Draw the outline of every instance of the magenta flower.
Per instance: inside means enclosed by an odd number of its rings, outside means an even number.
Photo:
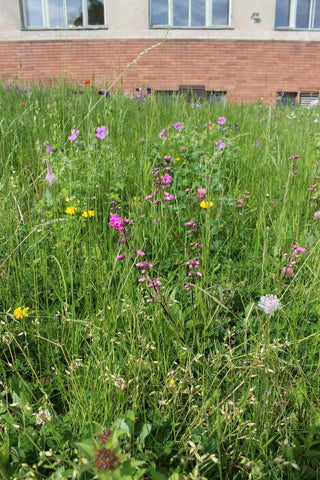
[[[164,129],[158,134],[158,138],[166,138],[168,135],[167,131],[168,130]]]
[[[121,254],[115,258],[117,259],[115,260],[119,261],[123,260],[125,258],[125,254]]]
[[[46,153],[51,153],[52,152],[52,148],[50,144],[47,144],[46,147]]]
[[[96,134],[95,136],[101,140],[102,140],[109,134],[109,130],[106,130],[106,127],[102,125],[102,126],[96,128]]]
[[[226,123],[226,118],[224,117],[219,117],[218,120],[217,124],[218,123],[220,125],[222,125]]]
[[[149,195],[145,197],[145,200],[150,200],[152,197],[153,199],[153,195]]]
[[[110,220],[109,225],[114,228],[121,232],[122,232],[124,228],[123,223],[123,219],[116,214],[114,214],[110,212]]]
[[[218,150],[221,150],[224,146],[225,148],[225,143],[220,139],[216,142],[215,143],[215,144]]]
[[[162,181],[163,184],[165,185],[169,185],[172,181],[172,177],[168,174],[166,173],[165,175],[160,177]]]
[[[79,130],[72,129],[71,132],[71,136],[68,137],[69,141],[73,142],[74,141],[76,140],[80,132]]]
[[[164,201],[170,201],[174,200],[174,196],[168,193],[169,192],[164,192],[165,197]]]
[[[180,130],[184,129],[186,127],[180,122],[176,122],[171,125],[175,128],[174,129],[179,131]]]

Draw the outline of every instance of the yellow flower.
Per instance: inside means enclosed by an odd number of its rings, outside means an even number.
[[[169,384],[172,388],[175,384],[175,380],[174,379],[170,379]]]
[[[93,217],[95,214],[96,213],[92,210],[86,210],[88,211],[84,211],[82,214],[82,217],[86,218],[91,217]]]
[[[78,209],[77,207],[71,206],[69,207],[67,207],[65,211],[66,214],[70,215],[74,215]]]
[[[180,157],[176,157],[175,159],[176,161],[180,161]]]
[[[16,319],[22,319],[24,317],[28,317],[28,315],[29,307],[25,307],[23,306],[24,307],[19,307],[15,309],[13,313]]]
[[[211,201],[207,202],[209,201],[201,201],[200,203],[200,207],[204,209],[205,209],[209,208],[213,206],[213,202]]]

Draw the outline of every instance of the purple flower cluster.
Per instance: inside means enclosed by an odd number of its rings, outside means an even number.
[[[282,268],[282,272],[283,276],[288,277],[292,277],[294,274],[294,268],[297,263],[297,259],[299,258],[301,253],[306,253],[306,248],[302,247],[298,244],[294,244],[291,248],[290,252],[288,253],[284,253],[284,257],[286,258],[288,262],[286,266]]]
[[[153,193],[146,196],[146,200],[150,200],[153,199],[153,203],[157,204],[161,202],[166,202],[174,200],[174,196],[167,191],[167,187],[172,183],[172,176],[167,172],[171,171],[171,167],[167,166],[161,168],[157,167],[153,169],[154,179]],[[168,164],[172,163],[172,156],[166,155],[163,160],[164,164]]]

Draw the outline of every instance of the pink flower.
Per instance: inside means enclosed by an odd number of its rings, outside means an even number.
[[[215,144],[218,150],[221,150],[225,145],[225,143],[220,139],[216,142],[215,143]]]
[[[191,290],[191,286],[188,284],[187,283],[184,287],[186,291],[190,291]]]
[[[134,250],[135,253],[141,256],[145,256],[145,252],[142,251],[136,248]]]
[[[108,129],[107,131],[105,126],[101,126],[96,128],[96,134],[95,136],[101,140],[102,140],[109,134],[109,130]]]
[[[168,135],[167,131],[168,130],[164,129],[158,134],[158,138],[166,138]]]
[[[197,191],[197,199],[198,201],[205,200],[206,196],[206,189],[204,188],[199,188]]]
[[[123,260],[125,258],[125,254],[120,254],[117,258],[116,256],[116,260],[119,261]]]
[[[316,220],[320,220],[320,211],[316,211],[314,214],[314,219]]]
[[[292,267],[291,266],[287,266],[282,269],[283,276],[293,277],[292,276],[294,275],[294,271]]]
[[[110,212],[110,220],[109,225],[114,228],[121,232],[124,229],[123,224],[123,219],[116,214],[114,214]]]
[[[79,130],[72,129],[71,132],[71,136],[68,137],[69,141],[73,142],[74,141],[76,140],[80,132]]]
[[[217,123],[220,125],[224,125],[222,124],[226,123],[226,118],[224,117],[219,117]]]
[[[170,201],[174,200],[174,196],[168,193],[169,192],[164,192],[165,197],[164,201]]]
[[[153,199],[153,195],[149,195],[145,197],[145,200],[150,200],[152,197]]]
[[[163,184],[165,185],[169,185],[172,181],[172,177],[167,173],[159,178],[161,178]]]
[[[48,160],[46,160],[47,168],[48,173],[47,174],[45,178],[47,182],[51,185],[53,185],[56,181],[56,176],[53,172],[50,164]]]

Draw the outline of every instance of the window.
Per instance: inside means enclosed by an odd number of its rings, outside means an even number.
[[[276,0],[275,25],[276,28],[308,29],[320,29],[320,0]]]
[[[220,27],[230,26],[231,22],[231,0],[149,0],[150,4],[150,27],[165,26],[169,26],[177,28],[189,28]]]
[[[318,106],[319,104],[319,94],[318,92],[315,92],[311,93],[300,93],[299,106],[312,107]]]
[[[23,28],[39,28],[56,29],[79,28],[102,27],[106,27],[106,17],[105,12],[106,8],[104,0],[20,0],[22,23]]]
[[[286,92],[282,91],[277,93],[276,104],[278,106],[283,106],[292,107],[296,106],[297,96],[297,92]]]

